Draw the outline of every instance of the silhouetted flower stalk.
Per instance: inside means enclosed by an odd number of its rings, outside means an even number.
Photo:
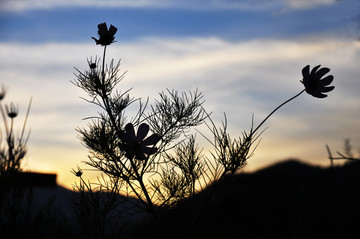
[[[19,113],[19,108],[13,103],[3,105],[3,101],[6,95],[6,90],[3,85],[0,94],[0,107],[1,117],[3,118],[4,128],[0,130],[0,215],[0,225],[2,225],[4,235],[7,235],[5,231],[10,232],[16,237],[17,233],[28,229],[29,223],[31,216],[32,194],[32,190],[28,188],[24,188],[23,185],[18,185],[14,179],[17,177],[17,173],[21,170],[21,163],[27,152],[26,145],[31,131],[26,136],[25,133],[26,125],[30,110],[32,99],[30,101],[21,132],[18,137],[14,129],[15,120]],[[5,143],[3,147],[3,139]],[[10,119],[10,125],[8,122]]]
[[[112,60],[109,66],[105,66],[107,46],[114,42],[114,35],[117,29],[111,25],[108,31],[105,23],[98,24],[99,32],[99,39],[93,38],[97,44],[104,46],[101,71],[98,71],[96,66],[92,60],[88,61],[90,70],[83,73],[77,70],[77,80],[72,83],[82,88],[91,96],[92,100],[86,100],[101,107],[104,111],[97,120],[97,122],[93,121],[94,125],[90,127],[89,131],[83,130],[79,130],[83,140],[88,147],[92,150],[93,154],[88,164],[98,169],[106,174],[111,180],[116,178],[120,179],[130,187],[132,191],[145,207],[154,217],[160,224],[155,208],[150,196],[148,189],[144,183],[144,175],[149,172],[149,160],[157,151],[155,145],[159,139],[157,135],[153,134],[145,139],[146,136],[149,131],[149,126],[145,123],[139,124],[137,135],[135,135],[133,122],[128,124],[124,127],[125,119],[123,116],[125,108],[135,101],[128,96],[127,92],[123,93],[113,91],[114,87],[122,80],[123,74],[119,77],[118,73],[120,64],[114,65]],[[142,105],[140,107],[137,122],[143,117]],[[114,191],[119,192],[118,185],[114,185],[117,189]],[[87,185],[81,178],[83,185]],[[163,228],[160,230],[164,233]]]
[[[161,210],[174,206],[186,198],[190,197],[210,184],[215,184],[223,179],[227,175],[232,175],[245,166],[257,147],[252,145],[257,142],[261,133],[258,132],[265,122],[281,107],[301,95],[305,91],[316,98],[323,98],[327,96],[322,93],[331,91],[334,87],[328,85],[333,81],[333,76],[323,77],[330,69],[317,66],[310,72],[309,65],[302,69],[304,90],[278,106],[254,129],[253,123],[249,132],[244,132],[239,138],[232,138],[227,131],[226,115],[222,126],[217,127],[203,107],[203,94],[197,91],[186,93],[179,93],[175,90],[169,90],[159,93],[159,99],[155,100],[154,104],[147,108],[148,100],[134,99],[129,96],[129,89],[122,93],[114,88],[118,85],[125,75],[119,73],[120,61],[115,65],[113,60],[106,66],[106,56],[107,46],[111,45],[114,41],[117,28],[111,25],[108,30],[106,23],[98,24],[98,31],[99,39],[93,38],[98,45],[104,46],[102,59],[94,58],[88,59],[88,70],[82,71],[76,69],[76,79],[73,84],[83,89],[91,98],[84,100],[99,107],[103,111],[97,116],[86,118],[92,120],[86,129],[78,129],[79,137],[90,151],[89,160],[86,164],[98,170],[108,177],[112,184],[104,189],[116,193],[124,193],[129,196],[134,196],[138,198],[142,208],[152,215],[157,223],[162,237],[167,237],[166,228],[159,217]],[[204,133],[197,131],[209,141],[214,149],[211,153],[212,158],[202,154],[195,141],[195,136],[190,133],[190,129],[195,128],[204,123],[212,134],[213,140],[208,138]],[[194,227],[203,214],[214,195],[215,186],[212,191],[194,216],[190,228]],[[80,185],[74,188],[84,194],[84,190],[93,193],[90,182],[86,183],[82,177],[82,172],[79,167],[73,174],[80,178]],[[126,117],[126,109],[135,102],[139,104],[139,110],[132,118]],[[98,66],[101,59],[103,65]],[[84,196],[82,200],[88,200]],[[79,213],[87,213],[80,210]]]
[[[328,68],[320,68],[320,65],[314,67],[310,74],[309,72],[310,66],[308,65],[302,69],[303,80],[301,82],[304,84],[305,88],[297,94],[276,107],[254,130],[252,125],[249,133],[244,132],[242,136],[237,139],[231,139],[230,135],[227,132],[227,126],[226,115],[222,128],[218,129],[210,118],[210,124],[206,124],[214,136],[214,143],[201,133],[213,146],[216,152],[212,153],[214,159],[218,161],[223,166],[223,170],[215,170],[216,173],[211,176],[216,180],[213,182],[220,182],[228,172],[231,176],[238,170],[246,166],[247,161],[253,154],[257,146],[251,151],[250,149],[258,139],[262,132],[258,133],[257,132],[266,121],[279,109],[286,104],[299,96],[305,91],[316,98],[323,98],[327,97],[322,92],[329,92],[335,88],[332,86],[327,86],[334,80],[332,75],[322,78],[325,75],[330,71]],[[217,188],[215,183],[215,185],[210,193],[210,195],[205,201],[199,211],[199,214],[194,216],[191,228],[195,226],[200,216],[206,208],[210,198],[212,197]]]
[[[2,101],[5,97],[6,93],[5,87],[2,87],[2,91],[0,93],[0,111],[3,119],[6,138],[7,149],[3,148],[0,151],[0,176],[9,173],[16,172],[20,170],[21,161],[24,157],[27,151],[26,146],[30,133],[30,131],[26,137],[25,134],[26,125],[30,109],[32,100],[31,98],[29,104],[23,125],[21,133],[18,139],[15,139],[14,125],[14,121],[17,116],[19,112],[18,106],[11,102],[8,106],[7,104],[3,107]],[[8,119],[10,119],[10,126],[9,128]]]
[[[304,84],[305,89],[293,97],[287,100],[281,104],[276,108],[258,125],[256,129],[251,132],[254,133],[264,124],[266,120],[280,108],[284,105],[296,98],[300,95],[305,91],[309,94],[317,98],[324,98],[328,96],[322,93],[324,93],[332,91],[336,87],[332,86],[327,86],[332,83],[334,76],[330,75],[324,78],[321,77],[325,76],[331,69],[325,67],[321,69],[319,64],[310,71],[310,66],[308,65],[302,69],[303,80],[300,82]]]
[[[6,113],[10,119],[10,129],[8,139],[7,138],[8,143],[8,147],[9,163],[13,163],[14,165],[10,165],[7,167],[11,168],[14,167],[15,169],[17,163],[16,162],[14,152],[14,144],[13,127],[14,118],[17,116],[18,112],[18,107],[16,107],[11,101],[10,106],[6,105],[5,104]]]

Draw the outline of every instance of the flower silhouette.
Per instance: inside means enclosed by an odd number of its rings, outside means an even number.
[[[333,86],[328,86],[333,80],[333,75],[329,75],[322,79],[322,77],[326,75],[330,70],[330,69],[325,67],[321,68],[320,69],[321,64],[315,67],[310,71],[310,66],[308,65],[302,69],[303,80],[301,82],[304,84],[306,92],[311,95],[317,98],[324,98],[328,96],[322,93],[324,93],[332,91],[335,87]]]
[[[4,86],[2,86],[0,93],[0,101],[3,100],[6,94],[6,90]]]
[[[109,29],[108,30],[106,23],[102,23],[98,25],[98,31],[99,39],[94,38],[96,37],[92,37],[96,42],[97,46],[99,44],[103,46],[105,46],[109,45],[114,42],[115,37],[114,36],[117,31],[117,28],[112,25],[111,24]]]
[[[159,141],[159,137],[155,134],[153,134],[145,139],[149,131],[149,126],[144,123],[139,126],[136,135],[135,134],[134,126],[129,122],[125,127],[125,129],[122,135],[122,143],[123,149],[126,153],[126,157],[130,159],[135,158],[139,160],[146,160],[147,156],[154,154],[157,150],[155,144]]]
[[[5,105],[6,114],[9,116],[7,117],[14,118],[18,115],[18,107],[17,107],[12,103],[11,102],[9,108],[8,105]]]
[[[72,173],[77,177],[81,177],[83,173],[83,172],[79,166],[78,165],[78,169],[76,172],[73,168],[72,171]]]
[[[94,60],[93,62],[91,58],[89,61],[88,59],[88,64],[90,69],[93,70],[95,70],[97,67],[97,63],[95,58],[95,62]]]

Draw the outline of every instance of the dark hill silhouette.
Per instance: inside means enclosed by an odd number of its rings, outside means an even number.
[[[10,185],[18,187],[55,187],[57,186],[56,181],[57,175],[55,174],[46,173],[30,172],[17,172],[7,175],[1,175],[0,178],[0,187],[8,185],[10,186]]]
[[[217,185],[213,185],[197,195],[193,198],[187,200],[176,208],[163,214],[163,218],[171,238],[315,238],[359,238],[360,234],[360,162],[352,162],[340,167],[328,168],[323,168],[307,165],[294,160],[290,160],[272,166],[251,174],[245,173],[225,178],[223,182]],[[139,225],[143,230],[136,230],[137,234],[134,238],[157,238],[150,233],[154,231],[149,223],[148,228],[144,225]],[[192,222],[202,210],[202,206],[209,194],[213,196],[199,222],[191,227]]]
[[[9,211],[4,204],[0,204],[0,238],[8,238],[12,237],[19,238],[65,238],[69,239],[76,238],[87,238],[81,227],[81,223],[76,216],[73,209],[75,205],[71,202],[78,197],[77,193],[60,186],[42,182],[38,183],[38,179],[44,178],[43,175],[31,175],[30,183],[24,179],[30,180],[25,173],[16,179],[16,189],[17,193],[13,196],[20,196],[19,200],[15,200],[9,195],[2,194],[0,198],[0,203],[12,201],[20,203],[14,207],[18,219],[16,222],[5,220]],[[121,218],[117,217],[109,220],[107,227],[110,236],[117,227],[123,227],[128,224],[140,220],[144,215],[135,205],[140,203],[137,199],[130,197],[126,197],[118,194],[117,199],[119,203],[114,210]],[[106,199],[109,195],[102,193],[101,198]],[[0,191],[5,190],[1,186],[5,186],[0,184]]]
[[[161,214],[162,221],[169,234],[169,238],[294,238],[359,238],[360,232],[360,195],[359,191],[360,179],[360,162],[352,162],[335,168],[323,168],[312,166],[293,160],[289,160],[252,173],[243,173],[233,176],[225,177],[221,183],[212,185],[193,197],[186,200],[176,207]],[[78,223],[74,217],[70,203],[74,193],[61,187],[35,187],[31,189],[33,212],[28,224],[21,226],[31,226],[27,231],[17,231],[17,235],[37,236],[35,238],[81,238],[82,233]],[[119,238],[159,238],[156,227],[151,221],[151,216],[135,212],[124,216],[124,231]],[[2,236],[6,235],[7,228],[0,225]],[[111,231],[116,229],[111,221],[107,228]],[[120,205],[128,208],[131,204],[124,203]],[[134,199],[130,199],[134,204],[139,203]],[[207,201],[210,194],[212,199]],[[205,201],[207,206],[203,207]]]

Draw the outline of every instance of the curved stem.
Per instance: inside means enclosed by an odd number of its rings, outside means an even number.
[[[299,93],[286,101],[281,104],[270,113],[257,127],[253,132],[252,130],[252,134],[253,134],[264,124],[266,120],[280,108],[284,105],[297,97],[302,94],[305,90],[305,89],[303,90]]]

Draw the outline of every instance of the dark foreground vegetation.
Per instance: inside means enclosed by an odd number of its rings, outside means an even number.
[[[170,238],[324,238],[356,238],[360,233],[359,221],[360,209],[360,195],[359,191],[360,179],[360,161],[346,163],[343,167],[323,168],[307,165],[290,159],[254,173],[242,173],[227,177],[219,184],[211,186],[169,210],[164,211],[159,215]],[[22,196],[32,196],[30,211],[24,206],[22,211],[17,211],[17,220],[4,222],[4,207],[1,208],[1,237],[42,238],[94,238],[86,233],[87,228],[84,222],[74,217],[72,204],[73,192],[60,188],[40,187],[27,190]],[[115,215],[108,221],[104,238],[158,238],[157,226],[150,215],[129,210],[132,204],[128,203],[119,205],[114,211],[118,212],[125,208],[128,213],[123,215],[120,223]],[[204,204],[207,208],[203,210]],[[135,199],[131,202],[136,203]]]

